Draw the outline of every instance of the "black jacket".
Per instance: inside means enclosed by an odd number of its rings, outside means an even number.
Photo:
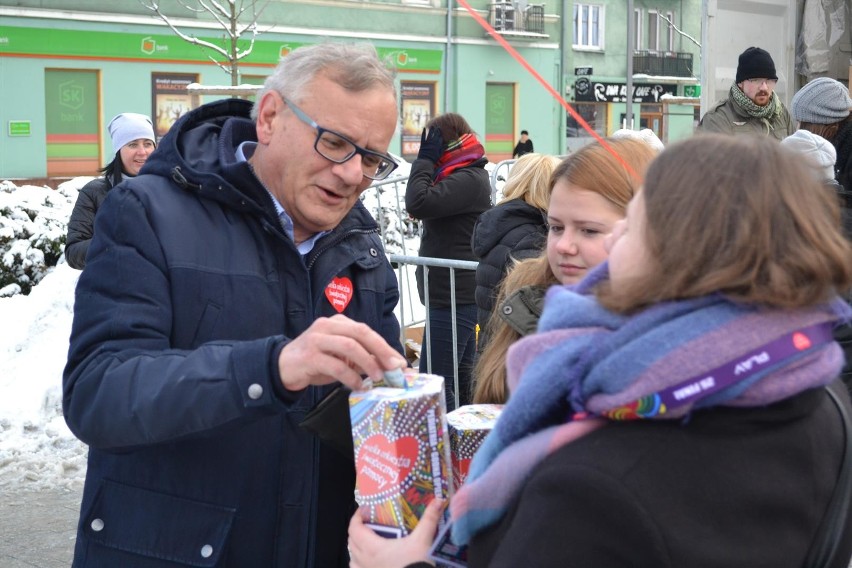
[[[513,150],[513,157],[519,157],[525,154],[534,152],[532,139],[529,139],[525,142],[519,140]]]
[[[776,568],[801,568],[836,481],[845,440],[839,413],[823,389],[815,389],[764,408],[717,408],[695,412],[687,421],[647,420],[615,422],[560,448],[537,466],[500,524],[474,538],[469,551],[470,567],[605,568],[715,568],[769,566]],[[847,523],[839,561],[834,568],[846,568],[852,551],[852,523]]]
[[[480,214],[491,208],[491,186],[488,172],[484,168],[488,159],[482,158],[469,166],[457,169],[441,181],[433,185],[434,162],[424,159],[416,159],[412,165],[405,198],[407,212],[414,218],[422,220],[422,232],[419,256],[426,257],[472,261],[478,260],[471,249],[471,240],[474,226]],[[449,268],[429,268],[430,307],[449,307],[451,302]],[[456,305],[473,304],[476,284],[474,270],[455,270]],[[416,276],[420,300],[425,303],[423,283],[423,267],[417,267]]]
[[[480,259],[476,272],[476,288],[475,297],[478,310],[478,322],[484,330],[494,308],[496,289],[505,276],[514,260],[521,260],[538,256],[546,242],[546,225],[544,212],[520,199],[514,199],[500,204],[481,214],[475,226],[471,244],[474,254]],[[481,342],[484,336],[480,335]]]
[[[398,300],[397,282],[378,236],[378,225],[360,203],[303,258],[281,227],[272,200],[244,163],[237,163],[234,152],[239,142],[256,139],[248,101],[229,99],[207,104],[185,115],[170,130],[137,177],[116,185],[102,205],[85,269],[78,282],[68,363],[63,376],[63,412],[71,431],[89,446],[89,459],[73,566],[229,566],[304,568],[347,565],[346,531],[354,506],[354,462],[330,449],[298,425],[307,413],[332,387],[310,387],[296,394],[281,389],[277,359],[282,347],[319,317],[337,314],[324,292],[334,278],[348,278],[354,293],[342,313],[368,325],[401,351],[398,322],[393,312]]]
[[[112,187],[120,181],[120,174],[118,180],[105,177],[100,177],[90,181],[80,190],[68,223],[65,251],[66,260],[71,267],[81,270],[85,267],[86,256],[94,231],[94,223],[95,215]]]

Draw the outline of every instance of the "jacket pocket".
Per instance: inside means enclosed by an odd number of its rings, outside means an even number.
[[[235,509],[227,508],[173,496],[109,481],[104,481],[96,496],[91,509],[86,515],[83,529],[90,543],[140,556],[150,560],[158,559],[196,567],[211,567],[219,565],[235,515]]]

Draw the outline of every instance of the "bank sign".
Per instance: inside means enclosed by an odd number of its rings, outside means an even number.
[[[623,83],[612,83],[591,81],[585,77],[579,77],[575,83],[575,102],[627,102],[627,85]],[[633,102],[642,103],[659,103],[663,94],[676,95],[677,89],[677,84],[668,84],[657,83],[653,84],[633,84]]]

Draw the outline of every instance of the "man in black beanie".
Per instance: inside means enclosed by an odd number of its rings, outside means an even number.
[[[774,63],[769,53],[758,47],[749,47],[739,57],[736,77],[728,97],[714,104],[705,114],[697,128],[701,131],[737,134],[768,135],[781,140],[795,131],[795,125],[792,121],[788,111],[774,91],[778,79]]]

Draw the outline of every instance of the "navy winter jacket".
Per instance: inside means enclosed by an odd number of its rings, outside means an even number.
[[[386,258],[375,221],[359,202],[334,231],[320,239],[304,260],[282,229],[269,195],[234,153],[239,142],[256,139],[254,124],[248,118],[251,104],[237,99],[208,104],[184,116],[174,125],[137,177],[113,188],[98,214],[87,266],[78,283],[69,357],[63,380],[65,418],[72,431],[91,448],[73,566],[149,567],[156,566],[277,567],[346,566],[346,528],[354,507],[354,467],[351,459],[336,453],[298,425],[305,415],[332,387],[311,387],[294,394],[281,389],[277,358],[285,343],[302,333],[317,317],[337,314],[325,292],[329,283],[350,281],[354,293],[342,313],[375,329],[400,351],[398,323],[392,311],[399,300],[396,277]]]
[[[493,311],[497,292],[497,288],[515,261],[537,257],[542,251],[546,242],[546,224],[544,212],[520,199],[513,199],[501,203],[481,214],[474,228],[471,244],[473,252],[480,259],[475,273],[476,283],[475,298],[478,309],[478,320],[480,327],[480,350],[487,340],[483,333]]]

